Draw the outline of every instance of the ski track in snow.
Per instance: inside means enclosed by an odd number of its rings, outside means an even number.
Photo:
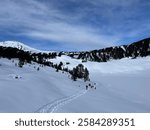
[[[39,109],[35,112],[37,113],[52,113],[56,112],[59,108],[66,104],[67,104],[72,101],[87,93],[88,90],[82,90],[82,91],[73,95],[60,99],[57,100],[51,103],[49,103],[43,106]]]

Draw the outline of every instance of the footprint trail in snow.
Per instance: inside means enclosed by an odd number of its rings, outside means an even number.
[[[87,90],[84,90],[80,92],[70,96],[60,99],[56,100],[56,101],[45,105],[41,107],[41,108],[36,111],[36,113],[52,113],[56,112],[59,108],[66,104],[67,104],[72,101],[83,95],[87,93]]]

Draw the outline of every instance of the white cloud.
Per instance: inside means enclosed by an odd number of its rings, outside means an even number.
[[[81,46],[86,46],[88,44],[89,48],[93,46],[97,46],[101,47],[108,46],[108,41],[106,42],[107,37],[102,35],[93,28],[90,28],[86,26],[80,26],[70,23],[69,22],[70,18],[64,14],[63,14],[57,9],[51,8],[53,7],[48,7],[44,4],[38,2],[34,0],[20,2],[18,3],[15,1],[17,0],[11,1],[8,0],[5,2],[0,3],[3,4],[3,8],[0,9],[1,14],[1,16],[7,13],[8,17],[2,17],[0,20],[1,26],[8,28],[9,26],[18,27],[22,28],[17,35],[23,35],[35,38],[47,40],[52,41],[60,42],[60,44],[72,44],[77,45],[84,44]]]
[[[119,40],[114,37],[110,37],[102,35],[103,34],[99,35],[98,36],[98,32],[90,28],[85,28],[80,26],[65,24],[67,23],[53,23],[49,24],[46,24],[44,25],[45,27],[41,29],[41,27],[40,26],[42,25],[37,25],[40,29],[32,30],[25,32],[24,35],[27,35],[31,37],[35,37],[38,39],[47,39],[45,40],[60,42],[60,44],[65,44],[65,46],[69,45],[70,47],[70,43],[73,46],[78,46],[79,48],[82,47],[82,48],[85,47],[90,49],[92,46],[92,48],[99,47],[99,48],[112,45],[112,39],[116,41]]]
[[[131,19],[130,22],[127,22],[128,18],[130,19],[136,12],[131,8],[134,3],[137,3],[141,0],[135,0],[134,2],[129,0],[108,0],[110,1],[104,0],[87,0],[86,2],[90,4],[89,7],[86,6],[78,8],[77,13],[68,12],[68,15],[56,5],[52,4],[49,2],[47,3],[42,1],[32,0],[6,0],[4,1],[0,1],[1,8],[0,9],[0,30],[3,31],[8,29],[8,31],[14,29],[17,33],[12,35],[20,35],[25,37],[29,37],[35,39],[41,39],[46,40],[52,42],[59,42],[63,46],[68,46],[77,47],[77,45],[79,49],[85,48],[89,49],[94,48],[100,48],[108,46],[114,45],[114,43],[122,39],[124,35],[129,36],[133,36],[137,35],[139,31],[143,32],[146,27],[140,28],[139,26],[133,31],[133,25],[139,25],[139,23]],[[100,24],[96,26],[92,25],[83,20],[85,18],[90,21],[93,17],[92,15],[88,15],[90,11],[97,19],[93,22]],[[118,6],[123,8],[117,13],[116,9]],[[99,22],[99,18],[107,21]],[[105,5],[107,6],[103,8],[99,7]],[[126,24],[126,28],[124,27]]]

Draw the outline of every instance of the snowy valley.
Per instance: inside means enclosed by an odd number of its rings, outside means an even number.
[[[19,61],[18,57],[8,58],[3,53],[0,59],[0,101],[1,103],[0,108],[0,112],[57,112],[84,112],[82,113],[89,112],[150,112],[150,94],[149,96],[150,89],[149,85],[150,73],[150,56],[144,55],[143,57],[139,56],[141,54],[136,52],[136,56],[132,56],[115,59],[110,58],[108,62],[94,62],[90,59],[89,61],[86,54],[91,54],[87,52],[80,57],[75,58],[75,55],[82,55],[74,53],[71,57],[70,54],[61,51],[61,55],[58,53],[51,55],[53,58],[44,57],[44,65],[37,61],[36,59],[30,63],[27,62],[20,67],[18,65]],[[88,69],[90,81],[89,80],[85,81],[81,78],[77,78],[76,81],[72,80],[71,74],[66,71],[62,70],[57,70],[55,64],[59,65],[61,61],[62,63],[61,67],[70,70],[81,64]],[[18,46],[10,44],[6,44],[0,43],[0,46],[7,47],[18,48]],[[32,52],[33,48],[28,50],[26,47],[27,51]],[[149,48],[147,48],[148,52],[145,54],[149,54]],[[32,56],[38,57],[34,53]],[[23,43],[21,48],[25,48],[24,47]],[[134,53],[135,55],[135,49],[133,49]],[[104,54],[107,56],[109,55],[106,53]],[[86,59],[86,62],[82,61]],[[52,63],[49,65],[46,63]],[[11,43],[10,41],[6,43]],[[86,57],[82,57],[86,55]],[[123,54],[124,57],[124,51]]]

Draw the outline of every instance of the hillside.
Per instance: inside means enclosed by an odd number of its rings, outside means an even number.
[[[0,112],[149,112],[150,108],[150,99],[149,95],[150,87],[149,89],[150,68],[149,64],[150,60],[149,56],[144,58],[133,59],[124,59],[116,61],[112,61],[108,63],[101,63],[87,62],[83,64],[89,68],[91,82],[85,82],[82,80],[72,81],[67,73],[58,72],[54,69],[49,67],[40,67],[38,64],[27,64],[22,67],[24,68],[16,67],[15,64],[18,60],[13,61],[2,58],[0,60],[0,97],[1,104],[0,108]],[[70,63],[68,67],[72,68],[81,61],[62,56],[58,60],[64,59],[68,59]],[[87,91],[85,86],[89,84],[93,84],[96,83],[96,89],[89,87]],[[39,71],[37,69],[39,66],[40,68]]]
[[[9,47],[16,48],[20,50],[27,51],[35,52],[39,52],[40,50],[35,49],[28,46],[20,42],[14,41],[3,41],[5,42],[0,42],[0,46],[5,47]]]
[[[0,101],[1,103],[0,108],[0,112],[70,112],[150,112],[150,98],[149,93],[150,89],[149,85],[150,73],[150,68],[149,43],[148,39],[143,42],[139,42],[131,44],[129,48],[135,48],[140,45],[140,47],[133,51],[139,53],[135,58],[135,55],[131,56],[123,57],[119,59],[111,58],[105,62],[102,61],[94,62],[94,56],[92,60],[90,59],[79,58],[78,55],[89,53],[90,55],[94,52],[59,52],[61,53],[53,52],[46,53],[38,52],[30,52],[28,47],[26,51],[21,48],[17,47],[16,48],[16,44],[12,46],[0,46]],[[89,80],[85,75],[85,68],[87,68],[89,75],[88,74]],[[124,49],[125,53],[124,54],[128,53],[128,49]],[[119,56],[121,54],[115,53]],[[111,54],[114,54],[112,50]],[[105,54],[107,49],[106,47],[105,52]],[[131,50],[131,55],[133,54]]]
[[[37,53],[50,53],[55,51],[45,51],[36,49],[29,46],[23,43],[16,41],[3,41],[5,42],[0,42],[0,46],[3,47],[9,47],[18,49],[26,52]]]
[[[73,82],[68,76],[66,73],[58,73],[53,69],[49,67],[41,67],[37,64],[27,64],[22,68],[15,66],[15,63],[19,63],[17,59],[12,62],[12,61],[7,59],[1,58],[0,61],[0,101],[1,103],[0,108],[0,112],[35,112],[40,108],[46,104],[62,98],[67,97],[71,95],[85,91],[85,83],[82,81]],[[39,66],[41,70],[37,71],[37,69]],[[80,85],[81,87],[78,86]]]
[[[82,63],[89,69],[90,75],[90,77],[91,81],[96,83],[96,91],[92,89],[84,96],[79,98],[73,102],[70,103],[61,108],[58,112],[149,112],[150,108],[150,103],[149,105],[150,99],[149,93],[150,89],[149,85],[150,71],[150,57],[145,57],[143,58],[132,59],[130,58],[125,58],[120,60],[116,60],[108,62],[100,63],[90,62]],[[63,56],[62,60],[67,59],[71,61],[68,67],[71,68],[80,62],[82,62],[82,60],[77,60],[71,59],[65,56]],[[54,61],[61,60],[61,59],[62,58],[59,58]]]
[[[144,57],[150,55],[150,38],[146,38],[148,39],[144,39],[127,45],[117,46],[105,48],[96,50],[80,52],[76,53],[78,52],[71,52],[66,54],[70,56],[78,59],[82,59],[83,62],[89,61],[102,62],[106,62],[114,59],[114,60],[118,59],[127,58],[132,57],[130,58]]]

